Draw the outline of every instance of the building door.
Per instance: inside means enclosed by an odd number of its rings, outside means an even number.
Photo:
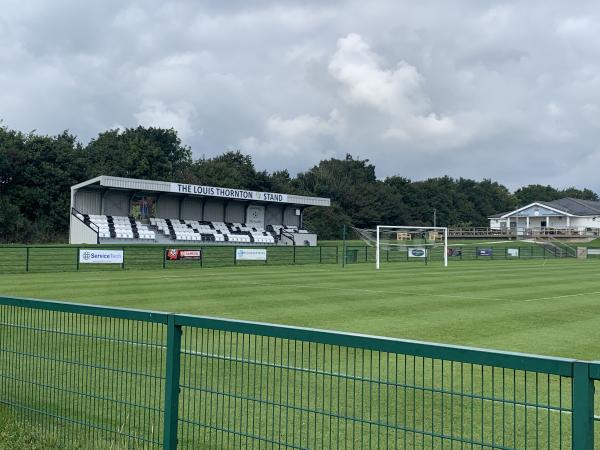
[[[542,220],[541,222],[541,226],[542,228],[546,228],[547,226],[547,222],[546,220]]]

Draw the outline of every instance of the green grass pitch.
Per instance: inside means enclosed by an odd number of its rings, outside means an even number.
[[[130,270],[0,275],[0,295],[40,298],[124,307],[187,313],[372,334],[403,338],[592,360],[598,359],[600,344],[595,336],[600,323],[600,260],[550,259],[537,258],[517,260],[450,261],[450,267],[444,268],[438,260],[426,266],[422,262],[384,263],[380,271],[375,271],[374,264],[353,264],[343,268],[337,265],[272,266]],[[35,427],[13,422],[0,407],[0,448],[62,448],[50,438],[40,437]],[[83,442],[72,448],[86,448]]]
[[[0,275],[0,294],[144,309],[169,311],[355,332],[429,341],[586,359],[597,359],[600,352],[600,341],[593,338],[600,324],[600,260],[549,259],[505,260],[451,261],[446,269],[437,261],[426,266],[420,262],[383,264],[378,273],[372,264],[356,264],[345,267],[330,265],[237,267],[169,270],[132,270],[104,272],[46,273]]]

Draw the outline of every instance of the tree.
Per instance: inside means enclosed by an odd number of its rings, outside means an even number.
[[[221,155],[207,159],[201,159],[192,164],[190,172],[193,178],[193,182],[198,184],[218,186],[224,186],[243,189],[255,189],[258,184],[256,171],[251,156],[242,154],[240,151],[227,151]]]
[[[44,136],[33,132],[26,134],[0,126],[0,242],[23,242],[65,240],[68,231],[70,186],[101,174],[138,178],[152,179],[314,196],[329,197],[332,201],[332,208],[307,208],[304,215],[305,225],[323,238],[339,238],[342,225],[371,228],[378,224],[419,225],[432,225],[434,208],[437,212],[438,224],[452,226],[487,226],[490,215],[511,210],[517,206],[537,201],[550,201],[563,197],[598,201],[598,195],[589,189],[571,187],[563,190],[537,184],[522,187],[513,194],[504,186],[491,180],[455,179],[447,176],[416,181],[400,176],[391,176],[382,181],[376,178],[375,166],[366,160],[348,154],[342,159],[333,158],[321,161],[306,172],[293,176],[286,170],[271,172],[256,170],[251,157],[238,151],[228,151],[214,157],[193,161],[190,148],[182,144],[175,130],[139,127],[102,132],[84,147],[67,131],[56,136]]]
[[[342,239],[342,229],[345,224],[348,229],[352,226],[352,221],[343,211],[339,206],[334,204],[329,208],[310,208],[305,211],[304,218],[304,227],[318,233],[319,239],[328,240],[337,240]]]
[[[556,189],[548,185],[546,186],[538,184],[531,184],[516,190],[514,194],[518,204],[522,206],[538,201],[550,201],[558,199],[562,197],[562,194]]]
[[[2,163],[6,171],[0,182],[0,191],[6,209],[1,219],[4,223],[1,227],[13,229],[12,240],[28,241],[33,240],[53,240],[65,237],[68,226],[69,214],[69,198],[70,186],[85,179],[86,173],[81,147],[73,136],[66,132],[54,137],[9,132],[5,129],[0,131],[0,151]]]
[[[587,188],[581,189],[570,187],[563,190],[559,190],[547,185],[545,186],[537,184],[533,184],[521,188],[515,191],[515,195],[518,205],[523,206],[538,201],[551,201],[566,197],[570,197],[584,200],[597,201],[599,200],[598,195],[594,192]]]
[[[173,181],[182,179],[187,173],[188,167],[192,164],[191,149],[183,145],[174,129],[145,128],[140,126],[136,128],[130,128],[123,130],[115,129],[104,132],[90,142],[85,149],[88,162],[88,178],[106,174],[124,177]]]
[[[578,189],[574,187],[571,187],[566,189],[561,192],[561,197],[570,197],[585,200],[594,201],[598,201],[599,199],[598,195],[594,192],[586,188],[582,189]]]

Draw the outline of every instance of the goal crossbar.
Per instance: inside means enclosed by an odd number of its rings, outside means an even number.
[[[378,270],[380,267],[380,234],[381,230],[389,229],[396,230],[411,230],[434,231],[443,231],[443,241],[444,249],[443,254],[444,262],[444,266],[447,267],[448,263],[448,228],[446,227],[413,226],[404,226],[382,225],[377,225],[376,230],[376,269]]]

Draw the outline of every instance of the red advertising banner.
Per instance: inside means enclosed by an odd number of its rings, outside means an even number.
[[[166,259],[171,261],[180,260],[201,260],[202,256],[201,250],[171,249],[166,249]]]

